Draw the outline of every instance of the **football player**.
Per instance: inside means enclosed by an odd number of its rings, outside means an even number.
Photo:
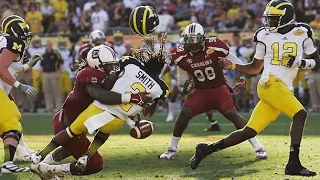
[[[184,33],[184,43],[179,46],[172,49],[171,53],[173,61],[178,65],[178,83],[181,87],[188,80],[190,75],[194,82],[194,90],[189,94],[184,102],[178,118],[176,121],[168,150],[158,157],[162,159],[173,159],[176,153],[180,139],[190,120],[195,116],[214,109],[217,110],[233,123],[238,130],[244,127],[246,123],[245,119],[237,113],[231,94],[231,88],[227,85],[223,73],[223,69],[218,62],[220,57],[228,57],[238,64],[243,62],[229,52],[229,47],[221,40],[215,37],[205,38],[205,33],[203,28],[200,24],[192,23],[185,28]],[[252,144],[256,153],[256,158],[261,159],[265,159],[268,155],[256,138],[252,138],[248,141]],[[190,89],[190,86],[185,89]]]
[[[49,165],[45,163],[40,163],[32,168],[39,170],[42,175],[50,175],[50,172],[54,172],[60,175],[72,174],[75,175],[86,175],[98,172],[102,169],[103,160],[100,155],[99,162],[91,162],[97,155],[98,148],[108,139],[110,133],[117,131],[128,120],[128,116],[133,116],[139,112],[145,106],[150,105],[149,102],[153,99],[150,109],[154,110],[158,99],[165,97],[168,90],[166,85],[158,76],[163,65],[158,59],[160,54],[154,55],[147,61],[139,61],[132,57],[123,57],[120,62],[120,71],[116,73],[113,69],[118,69],[118,63],[114,51],[106,45],[101,45],[93,48],[88,54],[88,64],[92,63],[94,67],[98,68],[102,67],[99,61],[107,62],[108,64],[112,63],[117,66],[109,67],[104,71],[110,71],[108,79],[115,73],[118,78],[114,85],[110,83],[112,90],[98,95],[106,97],[103,99],[99,98],[80,114],[70,126],[58,133],[46,147],[34,158],[34,162],[38,162],[52,150],[56,148],[60,145],[65,146],[65,144],[69,144],[71,139],[76,138],[87,131],[92,134],[97,130],[93,142],[86,149],[86,151],[82,152],[82,157],[75,157],[79,161],[61,165]],[[96,172],[89,169],[93,166],[97,166],[97,163],[101,166]],[[148,111],[151,113],[146,115],[147,117],[152,115],[154,111]],[[145,52],[143,49],[141,53]],[[78,148],[78,146],[73,148]]]
[[[29,98],[33,99],[36,95],[35,89],[29,85],[23,84],[16,80],[16,76],[34,66],[38,61],[43,59],[40,55],[34,55],[29,63],[22,65],[20,60],[24,55],[26,45],[29,45],[32,37],[29,26],[24,19],[16,15],[10,15],[4,19],[1,26],[1,30],[3,34],[0,38],[0,93],[0,135],[3,141],[4,147],[4,162],[1,168],[1,173],[6,173],[25,172],[30,170],[29,168],[21,167],[13,163],[13,158],[15,154],[17,146],[20,140],[22,133],[22,127],[20,123],[21,115],[15,103],[9,99],[8,95],[12,88],[13,87],[17,88],[20,92],[26,93]]]
[[[320,64],[319,58],[319,54],[313,43],[311,30],[308,25],[300,23],[293,23],[295,15],[293,6],[288,0],[273,0],[268,3],[264,12],[265,22],[265,27],[258,29],[253,37],[256,44],[256,50],[254,58],[251,63],[242,65],[236,64],[226,59],[222,59],[221,63],[225,69],[231,69],[248,74],[258,74],[264,66],[264,68],[257,89],[260,100],[254,109],[252,114],[247,124],[243,129],[233,132],[225,138],[212,144],[199,143],[196,147],[196,152],[189,162],[192,169],[196,169],[203,158],[212,153],[240,143],[255,136],[268,126],[268,124],[276,120],[280,113],[283,112],[292,119],[291,130],[290,129],[291,140],[289,160],[284,171],[286,175],[315,176],[317,173],[302,166],[299,158],[300,144],[307,115],[306,111],[302,105],[296,98],[289,88],[292,84],[292,82],[297,73],[298,69],[318,69]],[[304,53],[308,55],[307,59],[302,58]]]

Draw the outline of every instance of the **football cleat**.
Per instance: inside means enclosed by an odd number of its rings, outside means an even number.
[[[170,160],[174,159],[176,152],[176,150],[174,150],[170,147],[169,146],[168,150],[159,156],[159,159],[163,159]]]
[[[53,159],[52,153],[51,153],[47,155],[41,162],[51,165],[56,165],[59,163],[57,162]]]
[[[285,174],[287,175],[304,176],[313,176],[317,175],[317,173],[304,167],[300,164],[291,163],[289,162],[286,166],[285,170]]]
[[[41,162],[42,158],[42,156],[38,153],[40,152],[36,152],[31,155],[31,159],[32,163],[37,164]]]
[[[262,148],[258,149],[256,152],[255,150],[256,154],[256,159],[259,160],[267,159],[267,152]]]
[[[88,155],[83,155],[85,156],[80,157],[75,165],[75,166],[83,171],[86,169],[87,164],[89,160],[89,159]]]
[[[210,125],[210,127],[204,130],[207,131],[221,131],[221,129],[219,125],[220,124],[213,124],[215,125]]]
[[[10,173],[25,172],[29,172],[30,170],[30,168],[26,167],[21,167],[15,164],[11,161],[8,161],[4,163],[1,168],[1,173]]]
[[[192,170],[195,170],[198,166],[199,164],[202,160],[203,159],[208,155],[209,155],[208,150],[208,144],[204,143],[198,143],[196,147],[196,151],[194,155],[190,160],[190,166]]]
[[[14,160],[16,161],[14,162],[32,162],[31,157],[31,155],[24,155],[26,156],[18,157]]]

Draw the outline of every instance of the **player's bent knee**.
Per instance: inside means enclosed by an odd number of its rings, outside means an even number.
[[[1,136],[2,139],[4,140],[8,138],[12,138],[18,141],[20,140],[21,136],[21,132],[17,130],[11,130],[4,132]]]
[[[73,123],[70,125],[70,130],[73,134],[78,135],[79,135],[85,132],[86,130],[86,128],[84,124],[79,124],[81,123],[77,124]]]
[[[307,111],[304,109],[301,110],[294,115],[293,118],[294,121],[301,120],[305,121],[307,117]]]
[[[244,127],[242,131],[245,133],[243,133],[245,137],[243,138],[248,139],[255,137],[257,134],[257,132],[253,129],[249,127],[246,126],[245,129]]]

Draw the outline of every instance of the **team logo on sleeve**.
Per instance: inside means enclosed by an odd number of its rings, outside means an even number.
[[[300,29],[299,29],[295,31],[294,34],[296,36],[300,36],[304,34],[304,31]]]
[[[97,77],[92,77],[91,80],[92,85],[93,84],[97,84]]]
[[[209,47],[206,51],[206,54],[210,55],[211,54],[214,52],[214,48]]]

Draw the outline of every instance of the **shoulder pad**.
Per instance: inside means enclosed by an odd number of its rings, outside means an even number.
[[[311,27],[307,24],[303,23],[295,23],[295,25],[294,23],[295,27],[301,28],[306,32],[307,32],[308,37],[312,38],[312,31]],[[298,30],[294,32],[294,35],[299,35],[301,34],[302,36],[301,31],[299,33],[298,31],[300,30]]]
[[[206,38],[206,47],[209,49],[205,52],[208,54],[212,54],[214,50],[215,51],[222,53],[221,55],[223,56],[227,56],[229,53],[229,47],[225,42],[218,38],[214,37],[209,37],[211,38]]]
[[[7,42],[6,48],[11,51],[18,54],[23,54],[25,48],[25,44],[24,41],[19,38],[12,36],[3,36],[6,38]]]
[[[84,69],[80,70],[78,74],[76,80],[82,83],[95,84],[102,84],[103,81],[106,77],[106,73],[102,72],[90,67],[85,67]]]
[[[183,58],[187,57],[188,53],[186,50],[185,45],[183,44],[181,44],[171,49],[171,51],[170,51],[172,59],[176,64],[180,62]]]
[[[266,35],[262,33],[265,32],[265,28],[263,27],[262,27],[260,28],[254,33],[254,37],[253,41],[256,42],[257,42],[261,41],[259,37],[263,35]]]
[[[119,61],[120,65],[120,68],[123,69],[126,65],[130,64],[134,64],[140,67],[141,68],[144,66],[135,58],[131,56],[123,56]]]

